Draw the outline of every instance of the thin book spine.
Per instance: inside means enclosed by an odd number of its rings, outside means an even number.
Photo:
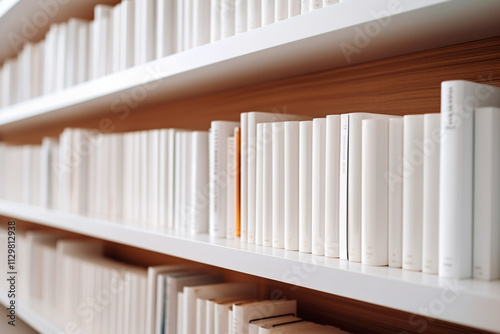
[[[408,115],[404,117],[404,147],[403,151],[404,157],[404,161],[408,163],[410,168],[406,169],[403,178],[403,257],[402,262],[403,269],[417,271],[422,271],[422,238],[423,206],[423,165],[424,155],[418,144],[423,142],[423,115]]]
[[[403,171],[403,118],[389,118],[389,164],[387,176],[388,184],[388,190],[389,210],[388,217],[389,221],[388,232],[388,263],[389,267],[402,268],[402,219]]]
[[[438,264],[439,216],[439,183],[440,161],[440,114],[426,114],[424,117],[424,132],[423,151],[424,155],[423,178],[423,229],[422,240],[423,244],[422,249],[422,269],[423,273],[438,274]]]
[[[325,256],[332,257],[339,257],[339,193],[340,187],[339,183],[340,175],[340,127],[341,115],[330,115],[326,117],[326,137],[325,186]]]
[[[284,194],[285,198],[284,207],[284,217],[285,225],[284,227],[285,241],[284,245],[286,250],[293,250],[297,251],[299,248],[299,165],[299,121],[284,122],[284,160]]]
[[[272,246],[275,248],[284,248],[284,228],[285,223],[284,218],[284,196],[283,196],[285,187],[284,182],[284,122],[273,122],[272,125],[272,204],[273,202],[272,211]]]
[[[326,131],[326,118],[318,118],[313,120],[312,165],[312,236],[311,240],[312,244],[312,255],[324,255],[325,237],[325,179]]]
[[[312,203],[311,199],[312,190],[311,186],[312,180],[312,121],[301,121],[299,125],[299,209],[299,251],[303,253],[311,253],[311,233],[312,229],[311,225],[312,213]]]

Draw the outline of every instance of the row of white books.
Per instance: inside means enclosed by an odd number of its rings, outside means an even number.
[[[16,286],[20,294],[17,298],[29,303],[32,308],[65,330],[82,333],[100,333],[195,334],[239,334],[256,333],[267,334],[306,329],[312,333],[346,333],[338,328],[312,323],[297,317],[297,303],[294,299],[262,300],[258,297],[257,283],[252,282],[226,283],[220,273],[204,271],[200,265],[176,264],[145,267],[124,263],[104,256],[104,244],[96,240],[68,236],[64,232],[44,231],[24,231],[17,228],[18,245],[27,247],[19,250],[22,257],[18,258],[16,271],[23,277],[23,283]],[[2,245],[6,246],[7,231],[2,227],[0,240]],[[7,247],[2,247],[2,252],[7,252]],[[6,283],[2,281],[2,287],[7,288]]]
[[[124,0],[115,6],[99,5],[95,6],[93,22],[72,18],[65,22],[52,25],[43,40],[37,43],[26,43],[17,58],[6,60],[0,70],[0,108],[51,93],[94,79],[198,46],[209,43],[333,4],[339,0],[188,0]]]
[[[495,174],[500,142],[494,135],[498,112],[500,104],[500,88],[463,81],[443,82],[443,113],[439,114],[396,116],[365,113],[334,115],[311,120],[308,116],[258,112],[242,113],[240,122],[213,121],[209,132],[168,129],[104,135],[89,130],[66,129],[58,142],[45,138],[42,147],[0,146],[2,165],[0,173],[4,198],[161,231],[208,233],[213,237],[239,238],[242,242],[331,257],[378,266],[389,266],[448,277],[500,279],[500,214],[494,204],[500,192]],[[479,96],[472,106],[464,96]],[[459,110],[450,116],[448,110]]]

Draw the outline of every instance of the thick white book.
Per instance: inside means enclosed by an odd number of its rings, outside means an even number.
[[[299,127],[299,251],[305,253],[311,253],[311,241],[312,227],[311,223],[312,219],[312,152],[313,148],[312,139],[312,135],[313,121],[301,121]]]
[[[283,316],[278,316],[256,320],[253,320],[249,321],[249,327],[248,334],[257,334],[259,333],[259,329],[260,327],[264,327],[276,325],[280,324],[294,322],[299,321],[302,319],[291,315],[281,315]]]
[[[291,17],[296,16],[301,14],[301,0],[288,0],[288,17]]]
[[[340,186],[339,184],[340,170],[340,115],[328,115],[326,118],[326,139],[325,176],[325,256],[332,257],[339,257],[339,192]]]
[[[92,45],[92,80],[103,76],[111,72],[110,64],[111,66],[112,34],[112,7],[107,5],[96,5],[94,12],[94,17]]]
[[[192,138],[192,131],[186,131],[181,136],[183,142],[180,144],[183,148],[181,154],[181,168],[183,169],[182,178],[181,183],[182,181],[183,186],[181,190],[180,204],[179,208],[180,212],[180,219],[179,223],[178,230],[183,232],[187,232],[190,225],[190,218],[191,194],[190,192],[192,179],[190,173],[192,161],[191,162]]]
[[[86,22],[78,26],[78,36],[76,46],[76,61],[73,65],[76,71],[75,76],[75,84],[79,84],[88,80],[89,66],[89,22]]]
[[[209,160],[209,215],[209,231],[211,236],[216,237],[226,237],[226,227],[228,223],[227,216],[227,209],[226,205],[228,200],[227,195],[229,174],[227,157],[228,153],[227,143],[227,139],[234,134],[234,128],[240,125],[238,122],[223,121],[211,121],[210,142],[211,144],[209,148],[210,155]]]
[[[193,19],[193,10],[194,0],[183,0],[183,46],[184,50],[192,49],[193,45],[193,30],[194,26]]]
[[[58,167],[59,189],[58,209],[62,211],[68,212],[70,209],[69,198],[70,200],[71,175],[72,169],[69,161],[71,152],[72,136],[72,130],[66,127],[61,134],[59,140],[60,145],[59,148],[59,162]]]
[[[149,169],[150,162],[148,158],[150,156],[149,131],[140,131],[140,144],[139,148],[140,152],[139,177],[140,181],[140,192],[139,196],[140,200],[139,217],[139,226],[143,228],[148,228],[149,222],[148,220],[149,216],[149,207],[148,205],[153,194],[150,193],[149,184],[150,186],[149,179],[151,177]]]
[[[284,231],[285,227],[284,194],[285,187],[284,170],[284,122],[273,122],[272,125],[272,174],[272,247],[277,248],[284,248]]]
[[[57,64],[57,52],[58,46],[57,42],[58,28],[58,24],[52,24],[46,38],[47,43],[44,57],[45,67],[44,73],[52,73],[52,75],[45,75],[44,80],[44,94],[49,94],[54,92],[56,87],[56,76],[55,76]]]
[[[262,134],[264,134],[263,129],[264,124],[262,123],[257,124],[256,147],[256,184],[255,225],[255,245],[262,245],[263,233],[263,218],[264,196],[263,192],[265,188],[264,179],[264,143],[265,139]]]
[[[284,208],[284,247],[288,250],[299,250],[299,126],[300,122],[296,121],[284,122]]]
[[[66,23],[59,23],[57,30],[56,50],[55,67],[55,86],[54,90],[57,91],[63,90],[65,87],[65,77],[66,63],[70,61],[67,57],[67,46],[68,38],[67,40],[68,24]]]
[[[169,156],[170,151],[169,140],[169,130],[165,129],[160,129],[158,133],[158,169],[159,167],[158,176],[158,201],[159,205],[158,212],[158,230],[164,232],[168,230],[168,219],[169,206],[168,202],[169,176],[170,171]]]
[[[262,12],[262,17],[261,22],[262,20],[262,26],[263,26],[271,24],[275,22],[275,1],[280,1],[278,0],[262,0],[261,8]]]
[[[367,113],[351,113],[341,115],[341,156],[339,204],[339,254],[340,258],[355,262],[361,262],[361,188],[362,184],[361,180],[362,148],[362,132],[361,125],[362,119],[387,118],[387,115]]]
[[[255,29],[261,27],[262,18],[261,9],[262,0],[247,0],[248,8],[248,30],[250,30]]]
[[[135,0],[135,18],[134,22],[135,26],[134,37],[134,65],[140,65],[146,63],[154,59],[156,52],[155,48],[156,36],[155,38],[156,30],[156,17],[155,13],[156,9],[156,0]]]
[[[160,153],[159,149],[160,143],[160,139],[159,130],[147,130],[148,142],[148,153],[147,158],[148,164],[146,173],[147,173],[148,190],[147,217],[147,228],[158,231],[160,230],[160,222],[159,217],[160,207],[165,205],[163,203],[159,201],[159,193],[160,195],[159,185],[160,175],[163,171],[160,170],[160,163],[159,159]]]
[[[272,123],[264,123],[262,128],[263,130],[263,150],[262,154],[263,158],[262,169],[263,178],[262,193],[262,245],[270,247],[273,245],[273,177],[273,156],[272,158],[273,150],[272,140],[273,138]]]
[[[402,207],[403,185],[403,130],[404,118],[389,118],[389,164],[387,177],[388,181],[388,210],[388,265],[391,267],[402,268]]]
[[[275,0],[275,22],[277,22],[288,18],[289,13],[288,10],[288,5],[289,0]]]
[[[167,170],[167,192],[166,196],[167,220],[167,229],[171,230],[174,228],[175,216],[175,203],[176,190],[175,186],[176,166],[176,159],[175,161],[176,153],[176,134],[178,131],[173,129],[169,129],[167,134],[168,138],[168,152],[167,161],[168,165]]]
[[[132,214],[131,225],[138,226],[140,221],[141,191],[141,173],[140,175],[141,167],[141,131],[136,131],[132,133],[132,148],[133,152],[132,155],[133,159],[132,164],[132,191],[133,195],[132,202],[133,207]]]
[[[323,0],[310,0],[310,10],[315,10],[323,7]]]
[[[466,81],[444,81],[441,86],[441,130],[443,137],[447,139],[441,143],[440,178],[439,248],[439,275],[444,277],[457,278],[472,278],[473,188],[473,110],[479,107],[500,105],[500,88]]]
[[[44,137],[42,140],[40,159],[40,206],[47,208],[53,208],[53,204],[52,202],[54,189],[53,188],[53,180],[54,176],[57,177],[53,172],[53,167],[52,165],[53,157],[57,152],[58,143],[57,139],[52,138],[48,137]]]
[[[276,113],[256,112],[241,113],[241,150],[242,154],[241,159],[241,200],[242,204],[241,217],[241,241],[254,244],[255,240],[254,236],[255,226],[256,176],[256,127],[258,123],[265,123],[283,121],[288,121],[309,119],[310,117],[298,115]],[[242,203],[246,199],[246,206]],[[245,216],[246,213],[246,220],[244,220]]]
[[[249,334],[249,324],[251,320],[260,319],[283,315],[297,314],[297,300],[265,300],[263,301],[259,301],[244,303],[237,303],[233,305],[233,332],[236,334]]]
[[[121,26],[122,28],[121,21],[122,12],[121,7],[121,3],[117,3],[112,9],[111,18],[112,16],[111,39],[111,67],[110,72],[113,73],[120,71],[120,60],[121,54],[120,56],[121,48],[120,44],[121,42]]]
[[[227,162],[228,176],[226,194],[226,239],[234,239],[235,235],[236,207],[236,170],[237,166],[236,159],[236,147],[235,138],[236,137],[232,136],[227,139]]]
[[[210,42],[210,1],[204,0],[193,0],[193,47],[199,46]]]
[[[209,233],[209,197],[207,193],[207,186],[209,183],[209,158],[208,135],[208,131],[195,131],[192,133],[191,146],[191,182],[190,197],[191,195],[190,206],[190,217],[189,221],[191,222],[190,231],[192,233]]]
[[[175,38],[176,20],[175,10],[176,0],[156,0],[156,58],[159,59],[174,53],[176,44]]]
[[[43,75],[43,58],[45,43],[44,39],[43,40],[33,45],[32,62],[33,60],[32,68],[33,72],[31,75],[32,84],[31,85],[31,98],[33,98],[42,95]]]
[[[423,115],[408,115],[404,117],[404,129],[403,152],[404,161],[408,163],[410,168],[405,170],[403,176],[403,239],[402,268],[408,270],[421,271],[422,267],[422,229],[423,219],[423,175],[424,153],[418,143],[423,143],[424,133],[424,126]]]
[[[243,33],[243,32],[247,31],[248,27],[248,0],[235,0],[235,34]]]
[[[183,334],[184,332],[183,323],[184,313],[183,315],[184,309],[184,293],[182,292],[178,292],[177,295],[177,312],[176,323],[177,325],[175,330],[173,333],[179,334]]]
[[[94,76],[94,49],[95,45],[94,39],[95,37],[94,32],[96,24],[94,20],[89,22],[88,27],[88,43],[87,58],[88,56],[87,63],[87,68],[86,81],[95,79]]]
[[[326,118],[317,118],[313,120],[312,141],[312,186],[311,190],[312,196],[312,223],[311,246],[312,255],[324,255],[325,239],[325,170],[326,140]]]
[[[423,168],[423,227],[422,234],[422,271],[425,273],[438,274],[439,222],[439,184],[440,162],[440,129],[441,115],[437,113],[435,114],[424,114],[424,132],[423,151],[424,155]]]
[[[135,54],[134,48],[135,42],[135,5],[133,0],[124,0],[121,2],[120,19],[120,40],[119,44],[120,48],[119,57],[120,70],[123,70],[132,66],[135,64],[134,58]]]
[[[222,277],[217,275],[211,275],[198,273],[191,275],[171,276],[167,277],[167,291],[166,308],[165,325],[166,323],[165,332],[167,334],[183,333],[182,329],[182,315],[183,307],[176,307],[178,304],[178,293],[182,293],[182,292],[186,286],[194,286],[218,283],[222,281]],[[181,317],[181,321],[179,321],[179,316]]]
[[[178,230],[180,225],[181,215],[180,204],[181,206],[181,192],[184,186],[184,176],[183,178],[184,170],[181,168],[182,164],[182,153],[184,148],[183,145],[183,131],[175,131],[174,165],[175,163],[174,170],[174,214],[173,229]]]
[[[123,210],[122,215],[122,224],[130,224],[132,217],[133,196],[132,189],[132,176],[133,154],[133,149],[132,132],[122,134],[123,145],[124,149],[123,152],[123,172],[122,170],[123,181],[122,190],[123,188],[122,205]],[[93,193],[89,190],[89,194]]]
[[[176,43],[175,52],[179,52],[184,51],[184,33],[185,35],[184,28],[185,30],[184,23],[184,17],[185,5],[186,1],[182,0],[174,0],[176,1],[175,8],[175,16],[176,26],[175,35],[176,33],[175,41]]]
[[[210,42],[213,42],[221,39],[221,5],[222,7],[221,1],[223,0],[210,0]]]
[[[361,243],[362,247],[361,262],[368,265],[383,266],[387,265],[388,261],[388,182],[386,176],[388,166],[389,119],[370,119],[362,121],[362,210],[361,214],[362,220],[362,234]]]
[[[495,280],[500,279],[500,209],[498,205],[500,201],[500,177],[498,173],[500,166],[500,133],[498,129],[500,125],[500,107],[484,107],[474,109],[474,203],[473,278],[488,280]]]
[[[239,0],[221,0],[221,39],[231,36],[235,34],[235,2]]]
[[[192,321],[193,314],[196,314],[196,298],[207,299],[220,298],[224,298],[243,295],[248,296],[255,296],[257,292],[257,285],[253,282],[242,282],[240,283],[223,283],[188,287],[184,287],[183,294],[184,292],[183,313],[183,332],[187,334],[195,334],[197,325],[195,321]]]
[[[310,11],[310,1],[313,1],[311,0],[301,0],[301,14],[302,14],[306,13]]]
[[[84,50],[80,50],[80,28],[83,26],[87,26],[87,22],[85,21],[73,18],[70,18],[67,24],[66,37],[66,49],[65,53],[66,61],[64,65],[65,66],[64,75],[65,76],[64,83],[64,88],[69,87],[74,85],[78,83],[78,65],[82,63],[79,58],[81,57],[87,60],[85,55]],[[88,36],[82,36],[84,39]],[[87,40],[84,40],[84,43],[87,43]]]

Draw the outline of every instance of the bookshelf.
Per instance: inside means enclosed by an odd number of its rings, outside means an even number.
[[[387,1],[360,0],[346,2],[164,58],[67,89],[63,91],[0,109],[0,139],[13,143],[35,143],[46,135],[58,135],[65,126],[98,128],[103,118],[112,119],[115,132],[162,127],[187,127],[206,130],[211,119],[237,120],[240,112],[252,110],[280,111],[318,116],[339,112],[364,111],[404,114],[439,112],[439,83],[444,80],[460,79],[475,80],[489,76],[491,84],[500,85],[500,43],[497,14],[500,10],[500,2],[454,0],[398,1],[403,10],[391,17],[391,22],[348,64],[339,47],[340,43],[353,43],[356,28],[363,29],[374,20],[372,12],[388,8]],[[383,267],[371,267],[339,260],[245,244],[229,240],[210,240],[207,235],[194,236],[168,235],[0,200],[0,214],[47,227],[61,229],[145,250],[177,257],[330,294],[333,301],[338,296],[359,301],[367,305],[357,318],[369,317],[381,307],[401,311],[398,330],[419,328],[408,323],[408,313],[428,315],[454,328],[455,324],[490,331],[499,331],[500,323],[495,311],[500,309],[500,282],[460,281],[458,290],[449,289],[451,282],[435,276]],[[155,88],[123,120],[110,108],[114,102],[147,84],[154,84]],[[298,283],[283,276],[291,268],[305,265],[312,267],[315,274]],[[12,6],[0,10],[0,23],[21,17],[14,11],[27,0],[11,1]],[[440,304],[450,291],[460,294],[440,312],[426,313],[431,304]],[[44,318],[31,314],[29,308],[21,306],[20,315],[34,319],[33,328],[43,328]],[[94,4],[86,3],[89,14]],[[69,6],[83,1],[71,1]],[[0,54],[0,60],[9,55]]]
[[[447,305],[442,313],[434,315],[438,319],[480,329],[494,331],[500,327],[500,320],[495,315],[500,306],[500,281],[488,282],[476,280],[465,280],[455,281],[417,272],[406,271],[396,268],[368,266],[332,258],[241,243],[237,240],[214,239],[205,234],[199,235],[165,234],[117,224],[85,217],[0,200],[0,215],[12,217],[47,226],[168,255],[269,279],[294,284],[298,286],[408,312],[423,315],[438,304]],[[305,266],[311,273],[307,278],[301,279],[291,272],[291,268]],[[464,313],[458,311],[468,309],[470,304],[475,307]]]
[[[375,13],[386,10],[388,3],[363,0],[354,3],[346,2],[298,16],[248,32],[176,54],[72,87],[65,90],[6,107],[0,110],[0,132],[13,131],[31,125],[49,124],[55,120],[80,118],[108,112],[123,96],[129,96],[136,90],[154,85],[154,89],[147,88],[146,104],[157,104],[216,92],[235,87],[243,87],[254,84],[348,66],[355,64],[496,36],[497,17],[493,14],[500,10],[500,3],[491,1],[472,2],[460,0],[451,2],[443,0],[421,1],[401,1],[385,27],[374,18]],[[367,45],[360,48],[360,52],[350,55],[348,60],[339,46],[343,43],[355,46],[356,31],[369,29],[371,23],[380,28],[380,33],[372,37]],[[422,16],[427,19],[416,35],[414,22],[422,21]],[[359,11],[361,7],[372,8],[372,11]]]

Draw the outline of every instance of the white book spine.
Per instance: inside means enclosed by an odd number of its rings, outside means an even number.
[[[498,130],[500,126],[500,109],[492,107],[476,108],[474,114],[475,129],[474,134],[474,229],[473,252],[473,274],[474,278],[486,280],[495,280],[500,279],[500,205],[500,176],[498,172],[500,165],[500,134]]]
[[[33,98],[42,95],[43,65],[43,57],[44,53],[45,41],[43,40],[36,44],[35,43],[35,48],[33,54],[33,71],[32,78],[33,82],[32,85],[32,92],[31,98]]]
[[[302,14],[306,13],[310,11],[310,1],[313,1],[311,0],[301,0],[301,14]]]
[[[301,0],[288,0],[288,16],[291,17],[296,16],[301,14]]]
[[[159,231],[167,231],[168,222],[167,221],[169,207],[168,206],[168,180],[169,166],[168,162],[169,144],[168,130],[163,129],[159,130],[158,137],[158,169],[159,167],[158,176],[158,206],[159,204],[158,213],[158,225]]]
[[[440,114],[426,114],[424,117],[424,131],[423,152],[424,156],[423,173],[423,229],[422,240],[423,244],[422,249],[422,269],[423,273],[438,274],[438,265],[439,215],[439,189],[440,157]]]
[[[209,43],[210,41],[210,1],[204,0],[194,0],[193,7],[194,16],[193,17],[193,43],[195,47],[198,46]]]
[[[120,29],[120,50],[119,55],[120,71],[130,67],[134,65],[134,61],[135,23],[135,6],[133,0],[124,0],[121,2]]]
[[[199,131],[195,131],[192,136],[191,163],[191,173],[192,177],[191,190],[191,199],[190,203],[191,211],[191,233],[208,233],[209,227],[209,208],[208,197],[206,192],[206,188],[209,183],[209,175],[208,171],[209,161],[208,132]]]
[[[271,24],[275,22],[275,1],[277,0],[262,0],[261,8],[262,10],[262,26],[263,26]]]
[[[236,122],[214,121],[211,125],[210,168],[210,192],[209,190],[210,198],[210,235],[214,237],[225,237],[227,221],[226,215],[227,211],[226,205],[227,201],[226,195],[227,191],[228,166],[227,161],[227,140],[234,132],[234,128],[240,124]]]
[[[263,127],[264,123],[257,123],[256,148],[256,185],[255,224],[255,234],[254,236],[256,245],[262,245],[263,233],[263,214],[264,198],[263,193],[265,185],[264,186],[263,172],[264,146],[265,140],[263,131]]]
[[[176,26],[175,15],[175,0],[156,0],[156,58],[159,59],[167,56],[175,52],[175,30]]]
[[[227,161],[228,179],[226,193],[226,239],[233,239],[235,235],[235,231],[234,229],[236,217],[236,153],[235,138],[236,137],[232,136],[227,139]]]
[[[284,220],[285,224],[284,229],[285,240],[284,245],[287,250],[299,250],[299,161],[299,121],[284,122],[284,195],[285,199],[284,206]]]
[[[93,43],[92,50],[93,53],[92,58],[93,73],[92,78],[94,79],[106,75],[109,71],[108,65],[110,62],[107,58],[111,56],[110,52],[111,48],[111,13],[112,7],[105,5],[96,5],[94,13],[93,38],[92,39]]]
[[[193,48],[193,2],[196,0],[183,0],[183,50],[187,50]]]
[[[231,36],[235,34],[235,0],[223,0],[221,4],[221,38],[225,38]]]
[[[174,169],[175,173],[174,181],[175,179],[174,189],[175,193],[174,198],[174,218],[173,229],[178,230],[179,228],[181,217],[180,207],[181,191],[183,187],[183,170],[181,167],[181,157],[183,149],[182,140],[182,132],[176,130],[175,137],[175,165]]]
[[[323,0],[310,0],[310,10],[313,10],[318,9],[323,7]]]
[[[423,164],[424,156],[420,146],[423,141],[423,115],[410,115],[404,117],[404,146],[403,151],[405,164],[407,164],[403,177],[403,265],[403,269],[421,271],[422,267],[422,238],[423,206]]]
[[[403,118],[389,118],[389,163],[387,179],[389,183],[388,188],[389,211],[388,216],[389,221],[388,232],[388,265],[391,267],[402,268],[402,220],[403,172],[402,168],[403,164]]]
[[[135,13],[136,17],[135,24],[135,65],[138,65],[146,63],[154,59],[154,55],[156,55],[155,44],[156,40],[155,36],[156,22],[156,17],[155,13],[156,9],[156,4],[155,0],[135,0]]]
[[[79,25],[78,30],[77,49],[76,76],[75,83],[78,84],[84,82],[88,80],[88,59],[89,55],[88,51],[89,47],[89,24],[87,23]]]
[[[94,21],[90,21],[88,25],[88,40],[87,61],[87,66],[86,64],[87,69],[86,80],[91,80],[95,79],[94,74],[94,49],[95,45],[94,38],[94,33],[96,22]]]
[[[148,209],[147,218],[148,228],[158,231],[160,226],[159,216],[160,206],[164,206],[164,203],[159,202],[159,176],[160,172],[159,165],[160,163],[159,158],[160,154],[159,147],[160,143],[159,142],[159,130],[150,130],[147,132],[148,140],[148,164],[147,168],[148,180]]]
[[[249,163],[248,154],[248,113],[242,113],[240,117],[241,129],[241,143],[240,166],[240,232],[240,236],[241,242],[247,242],[247,219],[248,209],[247,211],[249,201],[248,196],[248,167]]]
[[[221,5],[222,7],[221,1],[223,0],[210,0],[210,41],[213,42],[218,40],[221,39]]]
[[[347,205],[348,189],[348,181],[349,135],[349,114],[345,114],[341,116],[341,131],[340,160],[339,193],[339,257],[344,260],[348,260],[348,224],[347,219],[348,209]]]
[[[340,187],[339,183],[340,175],[340,130],[341,116],[337,115],[330,115],[326,117],[326,139],[325,184],[325,256],[332,257],[339,257],[339,195]]]
[[[183,232],[187,232],[191,223],[189,214],[191,205],[191,198],[190,194],[191,188],[191,176],[189,172],[192,164],[191,158],[192,140],[192,132],[183,132],[183,148],[181,156],[181,167],[183,170],[182,176],[183,188],[181,189],[180,208],[180,221],[179,230]]]
[[[275,0],[275,21],[277,22],[288,18],[288,0]]]
[[[284,122],[273,122],[272,125],[272,204],[273,202],[272,211],[272,246],[275,248],[284,248],[284,227],[285,223],[284,218],[284,191],[285,187],[284,180]]]
[[[184,10],[184,0],[174,0],[176,1],[175,8],[175,19],[176,23],[175,36],[176,34],[175,41],[175,52],[180,52],[184,50],[184,18],[183,14]]]
[[[77,19],[71,18],[68,22],[67,28],[66,45],[66,52],[65,77],[65,81],[64,86],[69,87],[75,85],[77,82],[77,72],[78,70],[76,64],[80,64],[79,57],[80,57],[79,42],[80,27],[85,25],[86,23]],[[86,36],[81,36],[84,38]]]
[[[55,68],[56,69],[55,74],[55,91],[59,91],[65,89],[65,76],[66,62],[70,61],[67,57],[66,50],[67,52],[67,35],[68,25],[65,23],[59,25],[58,29],[57,40],[57,55],[55,61],[56,61]]]
[[[439,275],[444,277],[457,278],[470,278],[472,274],[472,263],[473,175],[473,109],[478,107],[496,105],[500,105],[500,88],[463,81],[448,81],[441,84],[441,131],[443,139],[441,143],[440,178],[439,261]]]
[[[386,178],[386,173],[388,169],[388,141],[389,137],[388,124],[388,119],[370,119],[362,121],[362,236],[362,263],[370,265],[381,266],[387,265],[388,257],[388,182]]]
[[[111,56],[111,67],[110,71],[114,73],[120,71],[120,53],[121,33],[122,35],[121,28],[121,2],[113,7],[112,12],[112,23]]]
[[[52,73],[52,75],[49,75],[50,79],[49,80],[49,93],[52,93],[56,91],[57,85],[58,61],[58,46],[59,24],[54,24],[51,28],[53,31],[51,42],[52,49],[49,55],[50,59],[49,60],[49,69],[46,73]]]
[[[258,28],[261,26],[261,21],[262,17],[261,12],[261,6],[262,0],[247,0],[248,4],[248,30],[250,30]]]
[[[272,189],[273,183],[273,165],[272,167],[273,160],[272,156],[273,152],[272,137],[272,123],[265,123],[263,126],[263,137],[266,138],[263,145],[263,217],[262,244],[265,246],[272,246],[273,236],[273,225],[272,227],[273,219],[273,193]]]
[[[312,168],[312,240],[312,255],[324,255],[325,237],[325,175],[326,135],[326,118],[313,119]]]
[[[177,171],[174,169],[177,167],[176,156],[176,148],[177,142],[176,131],[173,129],[168,129],[168,140],[167,169],[167,214],[167,230],[174,230],[175,215],[175,211],[176,181],[175,179]]]
[[[247,31],[248,19],[247,12],[248,8],[248,4],[247,1],[249,0],[235,0],[235,33],[238,34]]]
[[[149,207],[150,199],[151,195],[149,187],[149,179],[151,176],[149,172],[149,165],[150,163],[148,158],[150,155],[150,150],[149,143],[150,139],[148,135],[148,131],[140,131],[140,173],[140,206],[139,214],[140,220],[140,226],[144,228],[149,228]]]
[[[312,121],[301,121],[299,125],[299,207],[299,251],[305,253],[311,253],[311,238],[312,228],[311,224],[312,214],[312,160],[312,152],[313,148],[312,143]]]

